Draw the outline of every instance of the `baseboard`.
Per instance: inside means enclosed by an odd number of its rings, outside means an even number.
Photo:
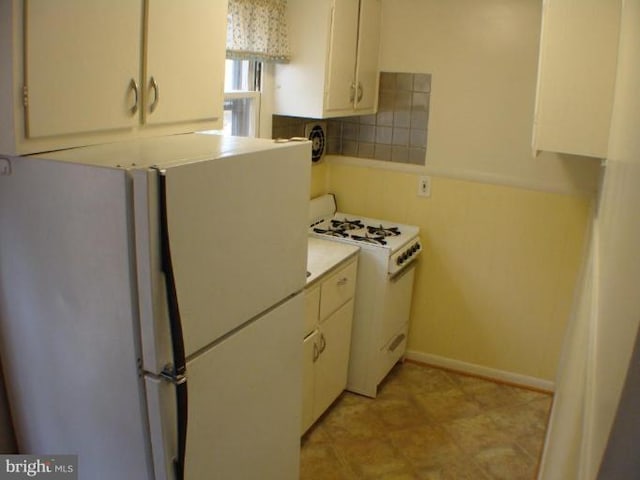
[[[413,351],[407,351],[405,355],[405,359],[470,375],[481,377],[500,382],[551,393],[555,392],[555,383],[551,381],[538,378],[492,368],[436,355]]]

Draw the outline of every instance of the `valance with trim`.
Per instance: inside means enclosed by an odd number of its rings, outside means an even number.
[[[226,55],[228,59],[253,60],[284,63],[288,62],[290,58],[286,19],[286,0],[229,0],[228,8],[227,39],[227,46]]]

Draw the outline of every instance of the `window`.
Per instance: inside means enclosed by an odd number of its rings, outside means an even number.
[[[259,122],[262,63],[257,61],[247,60],[231,60],[227,59],[225,65],[225,95],[224,108],[223,131],[225,135],[244,136],[258,136]]]

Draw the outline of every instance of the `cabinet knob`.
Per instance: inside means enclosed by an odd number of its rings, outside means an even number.
[[[363,96],[363,88],[361,82],[358,82],[357,92],[358,90],[357,103],[358,103],[362,100]]]
[[[153,75],[150,79],[150,89],[153,90],[154,94],[154,99],[149,108],[150,113],[153,113],[157,106],[159,99],[159,88],[157,83]]]
[[[326,348],[326,340],[323,333],[321,333],[320,341],[320,345],[319,354],[323,353]]]
[[[137,113],[139,100],[138,91],[138,86],[134,78],[133,80],[133,77],[130,81],[129,86],[130,91],[132,91],[134,95],[134,102],[133,106],[129,109],[131,115],[135,115]]]
[[[348,278],[346,277],[342,277],[337,283],[338,286],[343,286],[347,284],[348,282]]]
[[[354,102],[356,94],[356,87],[355,83],[352,83],[350,87],[350,102]]]

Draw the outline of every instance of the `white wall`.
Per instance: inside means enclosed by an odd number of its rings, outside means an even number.
[[[640,432],[625,427],[639,423],[638,410],[640,392],[637,385],[640,369],[637,359],[630,363],[640,324],[640,224],[638,212],[640,200],[640,97],[638,88],[640,78],[640,0],[624,0],[623,7],[618,68],[614,106],[609,145],[609,154],[598,211],[594,225],[592,259],[594,268],[591,277],[592,291],[585,287],[584,297],[593,298],[590,307],[577,312],[570,331],[585,338],[584,342],[574,342],[569,337],[564,358],[575,358],[576,362],[566,362],[560,374],[540,476],[544,480],[575,478],[589,480],[596,479],[626,381],[625,395],[610,444],[631,449],[630,455],[610,449],[601,478],[612,479],[638,478],[638,471],[633,469],[637,462],[637,444]],[[561,413],[566,411],[579,412],[579,422]]]
[[[534,158],[531,148],[542,0],[382,0],[381,71],[429,73],[433,74],[427,152],[427,170],[433,174],[561,192],[596,191],[599,166],[598,160],[572,156],[544,153]]]

